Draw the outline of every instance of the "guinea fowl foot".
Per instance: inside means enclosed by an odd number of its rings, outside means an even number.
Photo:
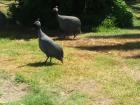
[[[76,37],[75,33],[73,39],[77,38]]]
[[[63,61],[60,62],[63,64]]]
[[[52,63],[52,58],[50,56],[50,63]]]

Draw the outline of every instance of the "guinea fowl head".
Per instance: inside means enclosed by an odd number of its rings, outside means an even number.
[[[55,6],[53,9],[54,12],[58,13],[58,6]]]
[[[41,26],[41,22],[39,20],[38,18],[38,20],[34,22],[34,25],[38,28],[42,27]]]
[[[64,55],[63,50],[62,50],[60,55],[56,57],[58,58],[57,59],[61,61],[63,64],[63,59]]]
[[[57,59],[61,61],[62,64],[63,62],[63,57],[61,57]]]

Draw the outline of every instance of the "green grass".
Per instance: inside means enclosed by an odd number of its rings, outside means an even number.
[[[43,93],[45,92],[40,92],[36,94],[32,93],[29,95],[24,97],[22,101],[20,102],[12,103],[7,105],[53,105],[51,101],[50,101],[48,96],[45,94]]]
[[[100,30],[100,32],[83,34],[79,36],[77,40],[59,40],[55,42],[59,43],[64,49],[65,54],[64,61],[64,65],[55,59],[53,59],[53,64],[48,63],[44,66],[45,56],[39,49],[38,46],[38,41],[33,33],[27,34],[25,32],[7,31],[0,32],[0,80],[10,78],[6,76],[10,74],[15,75],[14,79],[17,84],[24,83],[29,84],[30,88],[28,94],[22,98],[18,102],[7,103],[7,105],[91,105],[93,104],[98,105],[99,103],[109,105],[140,105],[140,67],[140,35],[139,37],[140,32],[138,26],[140,26],[140,20],[136,18],[133,28],[129,29],[125,29],[113,28],[108,30],[103,27]],[[134,74],[130,73],[133,71]],[[2,96],[1,92],[0,96]]]
[[[44,90],[46,91],[40,91],[31,93],[23,98],[22,101],[10,103],[7,105],[76,105],[74,104],[83,105],[86,103],[84,103],[86,98],[85,95],[78,92],[72,94],[70,97],[64,96],[62,94],[54,93]]]

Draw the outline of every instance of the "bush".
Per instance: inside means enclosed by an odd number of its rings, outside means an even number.
[[[127,6],[124,1],[120,0],[117,0],[115,1],[114,2],[113,14],[116,18],[116,21],[115,22],[117,26],[122,27],[128,27],[133,25],[133,16],[131,12],[130,12],[128,7]]]
[[[101,25],[107,28],[111,28],[117,26],[115,24],[116,18],[110,17],[108,17],[103,20],[105,21],[102,21]]]
[[[14,4],[10,7],[9,11],[10,11],[9,15],[14,19],[12,20],[18,21],[23,25],[29,26],[33,24],[34,21],[38,18],[42,19],[40,20],[44,22],[41,23],[45,26],[47,26],[51,28],[56,27],[56,23],[57,24],[55,20],[56,20],[54,14],[52,13],[52,9],[53,5],[52,0],[17,0],[18,2],[18,4]]]
[[[96,28],[97,31],[102,32],[109,32],[116,29],[115,25],[116,26],[115,22],[116,20],[116,18],[114,17],[107,17],[102,21],[101,25]]]
[[[12,14],[11,15],[15,21],[16,20],[17,20],[21,22],[22,24],[27,25],[31,25],[36,18],[40,17],[42,22],[43,22],[43,25],[48,27],[52,29],[58,28],[58,24],[54,14],[53,15],[52,8],[55,7],[57,4],[59,7],[59,13],[62,14],[68,15],[72,15],[76,16],[80,18],[82,22],[82,29],[90,31],[93,27],[97,27],[109,16],[112,20],[114,17],[116,18],[115,25],[119,27],[125,27],[132,26],[133,21],[132,20],[133,16],[131,12],[129,10],[124,0],[18,0],[18,5],[15,5],[11,6],[10,10]]]

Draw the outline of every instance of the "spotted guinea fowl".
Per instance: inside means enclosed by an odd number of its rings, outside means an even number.
[[[47,35],[42,31],[41,27],[41,23],[38,19],[34,24],[37,28],[38,34],[37,32],[39,39],[39,46],[42,52],[44,52],[46,54],[47,58],[45,62],[47,62],[47,61],[50,57],[50,61],[51,63],[51,59],[54,58],[55,58],[59,60],[63,63],[63,58],[64,52],[63,54],[63,49],[50,38],[47,36],[49,35]]]
[[[79,18],[73,16],[69,16],[61,15],[58,13],[58,6],[54,7],[56,8],[53,8],[54,13],[55,12],[59,25],[60,29],[67,35],[73,34],[74,35],[74,39],[77,35],[77,34],[81,33],[81,22]],[[65,38],[65,35],[64,36]]]

